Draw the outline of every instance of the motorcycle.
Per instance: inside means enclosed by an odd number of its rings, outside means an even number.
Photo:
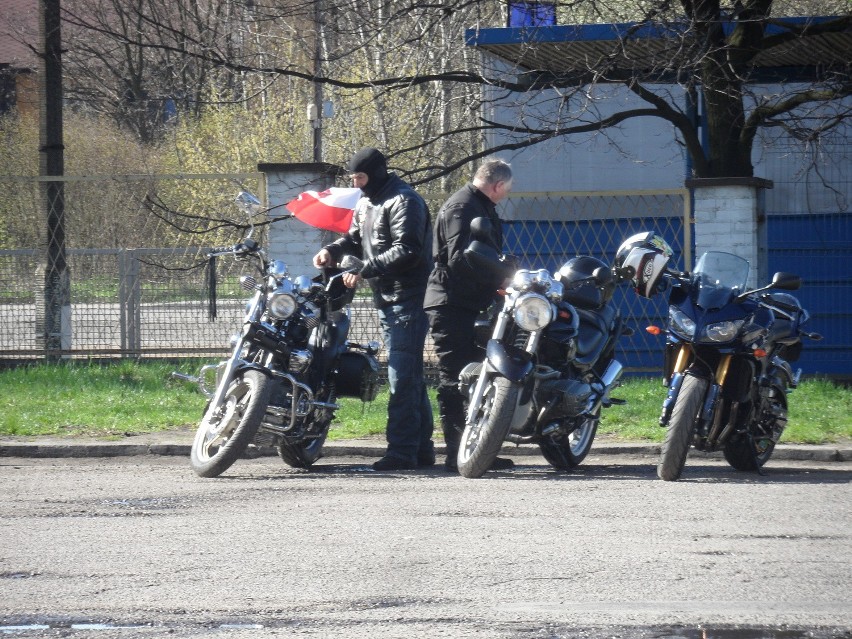
[[[240,278],[242,288],[254,294],[246,306],[241,332],[232,337],[231,356],[219,363],[203,366],[198,376],[174,375],[196,383],[209,400],[191,447],[190,465],[200,477],[215,477],[227,470],[251,445],[276,447],[282,460],[291,467],[307,469],[319,459],[340,397],[355,397],[372,402],[378,391],[377,341],[362,345],[347,341],[350,324],[350,305],[355,291],[343,285],[342,274],[359,266],[345,261],[340,268],[325,268],[317,277],[291,277],[283,261],[269,259],[266,251],[253,238],[252,217],[260,211],[260,201],[250,193],[241,192],[235,200],[249,218],[249,233],[232,247],[211,251],[208,256],[227,256],[255,262],[260,276],[245,275]]]
[[[799,289],[802,281],[796,274],[776,272],[770,284],[749,291],[746,287],[749,271],[749,261],[729,253],[713,251],[702,254],[691,274],[668,268],[671,251],[665,241],[651,233],[640,233],[624,241],[616,257],[617,278],[631,280],[639,294],[648,298],[670,287],[668,328],[648,327],[649,333],[666,334],[664,380],[668,388],[659,423],[667,429],[656,474],[663,480],[672,481],[680,479],[691,445],[701,451],[722,451],[728,464],[739,471],[759,471],[769,460],[787,424],[787,394],[799,384],[801,369],[794,373],[790,363],[797,360],[802,349],[802,337],[819,340],[823,336],[803,330],[810,316],[794,296],[778,291]]]
[[[596,433],[602,408],[622,401],[610,398],[610,391],[618,385],[623,368],[613,354],[619,336],[632,333],[609,302],[615,286],[609,267],[594,257],[582,256],[569,259],[553,276],[545,269],[512,271],[511,261],[477,238],[488,221],[478,218],[471,225],[473,241],[464,256],[475,270],[512,277],[485,348],[485,361],[469,363],[460,374],[460,389],[468,399],[466,422],[456,459],[460,475],[470,478],[481,477],[492,464],[505,441],[517,444],[537,443],[545,459],[558,471],[578,466],[588,454]]]

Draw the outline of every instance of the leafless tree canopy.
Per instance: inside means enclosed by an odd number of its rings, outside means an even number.
[[[698,177],[751,176],[754,139],[760,128],[780,128],[797,139],[814,140],[829,134],[850,117],[852,86],[852,50],[835,51],[830,62],[812,66],[814,73],[795,82],[759,82],[760,57],[785,47],[814,52],[824,51],[826,34],[851,32],[852,18],[847,1],[781,2],[777,0],[736,0],[728,5],[716,0],[648,0],[637,3],[582,0],[557,4],[559,24],[632,23],[619,40],[603,45],[599,55],[562,62],[562,68],[516,67],[505,61],[498,63],[465,46],[465,29],[503,26],[505,6],[495,0],[316,0],[307,3],[294,0],[64,0],[67,46],[68,95],[87,108],[109,113],[134,129],[142,140],[154,140],[164,119],[173,113],[195,117],[216,104],[239,103],[250,109],[274,102],[277,108],[301,112],[316,99],[315,87],[335,105],[335,117],[325,122],[326,160],[338,161],[356,145],[370,143],[389,149],[399,167],[417,167],[412,180],[422,182],[448,176],[472,161],[501,149],[522,147],[580,132],[605,131],[632,118],[654,116],[670,122],[689,154]],[[594,87],[613,83],[630,88],[642,106],[614,112],[571,106]],[[702,142],[693,114],[684,106],[683,95],[693,96],[706,112],[706,142]],[[516,121],[500,121],[489,107],[495,103],[522,105]],[[834,20],[802,25],[786,18],[812,15],[835,16]],[[642,48],[633,46],[649,29],[658,37]],[[530,44],[528,54],[533,59],[537,45]]]

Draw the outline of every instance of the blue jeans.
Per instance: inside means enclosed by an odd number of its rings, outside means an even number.
[[[428,319],[419,299],[378,309],[388,358],[388,376],[390,392],[386,436],[388,444],[387,454],[416,463],[418,456],[422,458],[432,455],[435,449],[432,441],[433,425],[432,409],[427,395],[423,372],[423,350],[428,327]]]

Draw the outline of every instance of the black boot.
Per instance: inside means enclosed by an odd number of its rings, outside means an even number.
[[[458,473],[457,458],[457,454],[464,426],[464,418],[462,417],[441,415],[441,422],[447,455],[444,466],[446,471]]]

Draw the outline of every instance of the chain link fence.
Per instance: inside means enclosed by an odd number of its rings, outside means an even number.
[[[237,281],[248,265],[220,258],[213,273],[206,255],[210,247],[232,244],[246,229],[232,203],[237,190],[264,191],[262,174],[206,176],[118,176],[110,178],[67,178],[61,184],[61,225],[44,214],[45,186],[59,186],[43,179],[1,178],[9,187],[0,198],[5,218],[0,234],[0,361],[64,357],[77,358],[222,356],[228,351],[229,337],[240,326],[246,295]],[[516,255],[524,267],[555,270],[570,257],[588,253],[610,263],[621,240],[636,232],[655,229],[673,245],[680,265],[690,262],[688,193],[680,191],[644,192],[514,194],[501,205],[507,251]],[[659,370],[661,343],[643,331],[645,324],[663,319],[666,302],[645,300],[621,288],[613,301],[637,332],[622,342],[623,358],[633,370]],[[364,290],[353,303],[352,341],[381,340],[379,326],[369,297]],[[427,194],[433,215],[446,195]],[[427,341],[426,366],[434,363],[431,341]],[[266,242],[266,226],[255,230],[255,239]],[[61,309],[51,317],[50,309]]]

